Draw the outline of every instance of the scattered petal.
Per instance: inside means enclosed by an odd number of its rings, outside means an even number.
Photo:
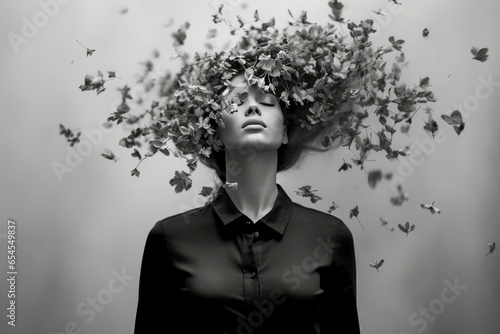
[[[363,230],[365,229],[358,217],[359,213],[359,208],[357,204],[353,209],[350,210],[350,218],[354,217],[356,218],[363,229]]]
[[[313,193],[317,191],[318,190],[311,190],[311,186],[310,185],[306,185],[299,188],[299,191],[295,191],[297,195],[307,198],[310,198],[310,200],[312,203],[316,203],[318,201],[323,199],[319,196]]]
[[[488,246],[489,250],[487,254],[486,255],[486,256],[490,254],[491,254],[495,255],[496,243],[497,242],[491,242],[493,243],[489,243]]]
[[[111,150],[106,148],[105,150],[104,148],[104,153],[101,153],[101,157],[102,156],[105,158],[114,161],[115,163],[118,159],[115,155]]]
[[[478,50],[474,47],[471,48],[471,53],[472,53],[474,57],[472,58],[481,62],[485,62],[488,58],[488,48],[482,48]]]
[[[375,188],[378,182],[382,180],[382,174],[381,170],[373,170],[368,173],[368,182],[371,188]]]
[[[139,177],[140,175],[140,173],[138,169],[136,168],[134,168],[131,172],[131,176],[134,176]]]
[[[397,188],[398,194],[392,197],[391,198],[391,203],[398,206],[403,204],[403,203],[409,199],[409,197],[408,193],[404,192],[404,191],[401,184],[398,184]]]
[[[346,171],[350,169],[351,167],[352,169],[352,165],[348,163],[343,159],[344,162],[338,170],[339,172],[342,171]]]
[[[328,210],[326,211],[330,214],[339,207],[338,203],[337,205],[333,200],[332,203]]]
[[[373,260],[369,263],[369,264],[370,267],[375,268],[379,273],[379,269],[384,263],[385,262],[384,259],[379,260],[381,261]]]
[[[459,110],[454,110],[451,115],[444,115],[446,114],[441,115],[441,117],[444,121],[450,125],[452,125],[457,135],[460,135],[463,130],[464,130],[465,124],[463,120],[462,116]]]
[[[213,188],[211,187],[210,187],[203,186],[201,192],[198,194],[204,197],[206,197],[210,196],[213,192]]]
[[[424,28],[422,32],[423,37],[427,39],[429,35],[429,30],[428,28]]]
[[[432,204],[421,204],[421,208],[425,209],[429,211],[433,214],[437,213],[440,214],[441,212],[441,210],[434,206],[434,202],[433,200]]]

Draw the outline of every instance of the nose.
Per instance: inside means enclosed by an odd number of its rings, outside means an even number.
[[[258,115],[261,116],[261,112],[257,105],[254,103],[250,103],[245,112],[245,116],[249,116],[250,114],[254,112]]]

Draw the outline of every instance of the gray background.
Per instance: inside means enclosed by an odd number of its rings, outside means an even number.
[[[191,23],[183,51],[190,53],[204,48],[207,29],[217,28],[220,34],[213,41],[217,48],[225,47],[229,30],[225,24],[213,25],[211,17],[220,3],[224,3],[228,19],[236,25],[236,15],[251,19],[256,8],[264,21],[276,16],[278,26],[289,21],[287,8],[296,14],[306,8],[312,21],[327,22],[328,1],[253,1],[245,6],[238,0],[130,1],[67,1],[15,52],[7,36],[11,33],[22,35],[23,17],[31,21],[42,10],[39,2],[6,0],[0,3],[0,110],[1,156],[0,190],[0,255],[0,306],[6,313],[6,220],[15,218],[18,228],[17,327],[12,329],[2,313],[0,327],[14,333],[61,333],[72,320],[83,333],[129,333],[133,331],[140,264],[146,234],[157,220],[199,205],[204,201],[197,194],[203,186],[212,183],[212,175],[202,167],[195,173],[192,191],[176,195],[168,182],[176,169],[184,168],[183,163],[172,158],[158,157],[142,162],[140,179],[129,175],[136,162],[117,142],[125,134],[117,129],[103,135],[102,141],[60,182],[52,168],[53,161],[64,163],[67,155],[67,143],[58,133],[60,123],[77,129],[95,130],[113,109],[119,96],[115,89],[126,83],[133,87],[144,61],[157,49],[160,53],[158,72],[179,67],[179,60],[168,60],[175,54],[171,33],[187,20]],[[358,263],[358,297],[361,325],[363,333],[492,333],[498,330],[500,258],[486,255],[490,241],[500,241],[499,215],[500,211],[498,128],[500,121],[498,84],[488,98],[476,99],[477,89],[484,94],[488,91],[481,87],[481,78],[500,82],[498,30],[500,5],[495,1],[434,0],[404,1],[397,7],[384,0],[345,1],[345,17],[355,20],[375,18],[378,31],[374,38],[375,45],[386,43],[389,36],[403,39],[408,65],[404,79],[418,84],[420,77],[429,76],[438,101],[431,106],[442,129],[442,142],[430,144],[433,148],[404,179],[404,188],[410,200],[395,208],[388,200],[394,193],[388,182],[382,182],[375,190],[368,187],[365,172],[356,167],[347,172],[337,173],[343,159],[350,161],[352,154],[344,150],[322,155],[311,155],[298,167],[279,175],[279,182],[294,201],[326,211],[333,200],[340,205],[334,214],[346,222],[354,234]],[[106,83],[107,91],[97,96],[92,92],[81,92],[78,88],[86,74],[95,74],[113,69],[120,78]],[[438,117],[470,101],[465,119],[466,127],[460,137]],[[425,113],[419,112],[409,137],[400,136],[401,147],[416,141],[432,143],[422,127]],[[112,297],[92,319],[76,311],[80,304],[99,296]],[[438,311],[426,327],[410,323],[411,314],[429,306]],[[446,285],[445,280],[466,286],[452,303],[438,302]],[[308,183],[324,199],[316,204],[295,195],[294,191]],[[115,270],[133,277],[120,292],[108,294]],[[366,163],[367,169],[382,167],[402,171],[402,162],[389,162],[381,155]],[[381,224],[378,217],[387,217],[390,226],[410,221],[417,229],[408,236]],[[490,58],[483,63],[471,59],[471,46],[489,47]],[[420,208],[420,204],[433,202],[443,211],[440,215],[433,215]],[[349,218],[349,212],[357,203],[360,209],[359,217],[367,230],[362,230],[357,221]],[[121,158],[115,163],[104,159],[98,154],[111,148]],[[383,258],[386,262],[378,272],[369,266],[370,261]],[[86,57],[85,50],[76,40],[97,51],[90,57]],[[370,11],[381,8],[388,15],[378,17]],[[423,28],[430,29],[429,39],[424,39],[421,34]]]

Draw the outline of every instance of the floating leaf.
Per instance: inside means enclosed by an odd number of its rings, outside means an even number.
[[[408,234],[414,230],[415,230],[415,226],[413,223],[411,226],[409,222],[406,222],[404,226],[400,224],[398,224],[399,229],[403,232],[407,234],[405,235],[408,236]]]
[[[138,150],[134,148],[133,154],[132,152],[131,155],[133,157],[139,158],[137,159],[141,160],[142,158],[142,157],[139,151]]]
[[[441,212],[441,210],[434,206],[434,202],[433,200],[432,204],[421,204],[421,208],[425,209],[429,211],[433,214],[437,213],[440,214]]]
[[[430,85],[430,81],[429,77],[425,77],[420,80],[419,87],[423,89],[427,89]]]
[[[260,20],[258,11],[256,9],[254,13],[254,18],[256,22]]]
[[[134,168],[131,172],[131,176],[134,176],[139,177],[140,175],[140,173],[138,169],[136,168]]]
[[[372,12],[378,15],[382,16],[386,16],[388,14],[380,9],[377,10],[372,10]]]
[[[364,170],[364,162],[370,160],[367,160],[367,156],[365,151],[362,151],[361,153],[361,157],[357,159],[351,159],[355,165],[360,166],[360,169],[363,170]]]
[[[427,39],[429,34],[429,30],[428,28],[424,28],[422,32],[423,37]]]
[[[452,125],[457,135],[460,135],[463,130],[464,130],[465,124],[463,120],[462,116],[459,110],[454,110],[451,115],[441,115],[441,118],[445,121],[450,125]]]
[[[222,10],[224,6],[223,4],[220,4],[218,8],[218,12],[217,13],[212,15],[213,21],[215,24],[219,23],[223,21],[222,14]]]
[[[330,214],[339,207],[338,203],[337,205],[333,200],[332,203],[328,210],[326,211]]]
[[[101,153],[101,157],[102,156],[107,159],[115,162],[120,158],[117,158],[113,152],[109,149],[105,148],[107,149],[104,149],[104,153]]]
[[[76,41],[86,49],[86,56],[92,56],[92,54],[97,50],[88,48],[87,47],[77,40]]]
[[[405,55],[402,51],[399,56],[395,57],[395,60],[398,62],[404,62],[405,60]]]
[[[431,134],[434,139],[435,135],[435,134],[439,129],[438,123],[433,119],[432,114],[429,113],[428,119],[425,123],[423,127],[427,132]]]
[[[207,34],[206,38],[209,39],[217,37],[217,29],[209,29],[207,33]]]
[[[488,246],[489,250],[487,254],[486,255],[486,256],[490,254],[491,254],[495,255],[496,243],[497,242],[491,242],[493,243],[489,243]]]
[[[310,198],[310,200],[312,203],[316,203],[318,201],[323,199],[314,193],[318,190],[311,190],[311,186],[310,185],[306,185],[299,188],[299,191],[295,191],[297,195],[307,198]]]
[[[332,0],[334,1],[329,1],[328,4],[331,7],[333,15],[331,14],[329,14],[330,19],[332,19],[332,20],[340,23],[344,23],[346,19],[342,18],[342,12],[344,5],[340,2],[337,0]]]
[[[98,73],[96,77],[95,78],[91,75],[86,75],[84,79],[84,84],[79,86],[79,89],[82,91],[96,90],[97,95],[98,94],[104,91],[105,89],[104,85],[105,81],[101,72],[102,71],[98,71]]]
[[[188,30],[190,26],[190,22],[186,22],[180,26],[176,32],[172,33],[172,38],[173,36],[174,40],[173,46],[176,47],[183,45],[186,38],[187,37],[186,30]]]
[[[357,204],[353,209],[350,210],[350,218],[354,217],[356,218],[363,229],[364,231],[364,227],[358,217],[359,213],[359,208]]]
[[[403,203],[409,199],[409,195],[405,192],[404,192],[401,184],[398,184],[397,189],[397,195],[394,196],[390,198],[391,203],[398,206],[403,204]]]
[[[346,171],[351,168],[352,168],[352,165],[346,162],[345,161],[343,158],[344,163],[342,165],[338,170],[339,172],[342,171]]]
[[[213,192],[213,188],[211,187],[203,186],[201,192],[198,194],[204,197],[206,197],[210,196]]]
[[[199,158],[197,157],[192,157],[194,158],[187,159],[186,165],[187,165],[191,172],[195,171],[197,168],[197,164],[199,160]]]
[[[402,45],[404,42],[404,40],[400,39],[396,40],[392,35],[390,38],[389,36],[389,41],[392,45],[393,48],[399,51],[402,51]]]
[[[471,59],[479,60],[477,61],[485,62],[488,58],[488,48],[482,48],[478,50],[474,47],[471,48],[471,53],[475,56]]]
[[[368,173],[368,182],[371,188],[375,188],[377,183],[382,180],[382,174],[381,170],[373,170]]]
[[[381,261],[373,260],[371,261],[369,265],[370,267],[375,268],[379,273],[379,269],[384,263],[385,262],[384,259],[379,260]]]
[[[405,134],[408,134],[411,127],[411,125],[409,124],[405,124],[401,125],[400,131]]]
[[[167,27],[167,28],[172,26],[174,22],[174,18],[172,16],[169,20],[164,26]]]
[[[186,191],[190,189],[192,185],[192,181],[189,174],[183,171],[175,171],[175,176],[169,182],[171,186],[175,186],[175,192],[178,193],[184,190],[186,190]]]
[[[78,132],[75,136],[75,133],[70,129],[65,127],[64,125],[60,124],[59,128],[59,132],[61,136],[62,135],[66,138],[67,142],[69,142],[71,147],[73,147],[75,144],[80,142],[80,140],[79,138],[81,134],[81,132]]]
[[[245,25],[245,21],[243,20],[241,16],[237,15],[237,20],[240,25],[240,29],[241,28]]]

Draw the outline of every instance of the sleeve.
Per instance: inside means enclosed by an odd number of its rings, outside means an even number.
[[[176,305],[172,300],[173,296],[173,266],[168,253],[167,245],[163,231],[162,226],[159,221],[150,231],[146,240],[142,261],[140,273],[139,288],[139,295],[135,323],[134,334],[144,334],[165,333],[172,323],[169,312],[169,305]]]
[[[323,297],[320,303],[319,316],[321,333],[359,334],[360,330],[357,307],[356,284],[356,267],[354,243],[352,234],[343,222],[337,231],[333,246],[333,257],[331,265],[325,277],[326,282],[322,284],[324,292]]]

